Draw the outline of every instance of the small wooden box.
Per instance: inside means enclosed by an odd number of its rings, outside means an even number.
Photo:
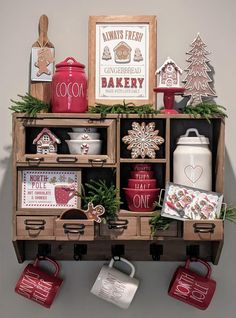
[[[166,230],[159,230],[155,233],[154,237],[177,237],[178,235],[177,221],[172,221],[174,222],[171,222],[168,229]],[[151,237],[151,228],[149,222],[151,218],[149,217],[141,217],[141,236],[144,236]]]
[[[46,239],[54,239],[54,217],[40,216],[17,216],[16,221],[16,231],[17,239],[31,240]]]
[[[114,228],[108,228],[112,226],[109,226],[109,224],[100,224],[100,236],[104,237],[108,237],[111,239],[124,239],[127,237],[129,238],[137,235],[137,218],[135,217],[125,217],[124,221],[128,220],[126,221],[129,223],[122,225],[122,221],[119,229],[119,225],[118,225],[116,229],[114,224]],[[117,224],[119,224],[118,222],[120,221],[118,221]]]
[[[186,240],[191,240],[218,241],[223,240],[223,233],[224,229],[223,224],[223,220],[211,220],[201,221],[193,220],[183,221],[183,239]]]
[[[88,220],[83,210],[77,209],[71,209],[64,211],[55,221],[55,232],[56,240],[68,241],[69,240],[91,241],[94,240],[94,221],[92,220]]]

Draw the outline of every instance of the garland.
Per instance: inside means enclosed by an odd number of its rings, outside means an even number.
[[[227,117],[227,115],[225,112],[226,108],[222,106],[216,104],[206,103],[201,103],[194,106],[185,106],[183,110],[181,111],[185,114],[189,114],[195,117],[199,116],[199,115],[204,118],[210,123],[210,118],[213,117]]]
[[[20,113],[24,113],[29,116],[32,117],[36,117],[37,115],[37,113],[44,111],[44,112],[48,112],[50,107],[50,105],[34,97],[27,93],[25,94],[27,95],[16,95],[21,98],[21,101],[16,101],[11,99],[11,101],[13,104],[9,109],[14,112]]]

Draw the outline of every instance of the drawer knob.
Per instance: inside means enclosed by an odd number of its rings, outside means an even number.
[[[109,220],[108,223],[108,229],[127,229],[127,226],[129,222],[127,221],[129,220],[123,219],[119,219],[112,221],[113,220]]]
[[[29,220],[25,220],[24,223],[26,226],[25,225],[25,230],[27,230],[30,237],[36,237],[40,234],[41,230],[44,230],[45,228],[46,221],[44,220],[33,220],[27,219]]]

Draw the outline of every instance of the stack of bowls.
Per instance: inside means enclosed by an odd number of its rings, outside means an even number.
[[[139,212],[149,212],[154,210],[154,202],[157,201],[157,197],[159,193],[160,188],[157,188],[157,181],[154,177],[154,171],[151,170],[151,164],[135,164],[133,171],[130,172],[131,177],[128,181],[128,187],[123,189],[125,193],[127,202],[128,203],[128,207],[130,211]]]
[[[74,132],[68,132],[69,135],[71,139],[69,140],[65,140],[69,148],[70,152],[70,154],[89,155],[99,155],[101,154],[102,146],[102,140],[100,140],[100,133],[97,132],[97,128],[85,127],[75,127],[77,128],[72,128]]]

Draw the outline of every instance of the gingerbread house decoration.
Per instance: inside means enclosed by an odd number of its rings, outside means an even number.
[[[61,142],[49,129],[45,128],[37,135],[37,137],[33,140],[33,144],[36,144],[37,146],[37,153],[40,154],[50,154],[57,153],[57,144],[60,144]]]
[[[159,77],[159,87],[168,87],[166,88],[175,87],[180,87],[180,76],[182,73],[183,72],[182,69],[180,69],[172,59],[168,57],[166,61],[163,64],[156,72],[155,74],[157,75],[158,73]]]
[[[114,52],[114,58],[116,63],[129,63],[131,60],[131,53],[132,49],[128,44],[123,41],[121,41],[115,46],[113,50]]]

